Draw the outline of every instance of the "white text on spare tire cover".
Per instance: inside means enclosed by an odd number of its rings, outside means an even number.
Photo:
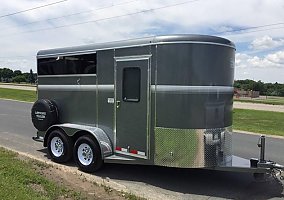
[[[46,118],[46,112],[35,111],[35,114],[38,119],[38,120],[42,120]]]

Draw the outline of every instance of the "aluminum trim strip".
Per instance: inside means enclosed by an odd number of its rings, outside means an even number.
[[[96,95],[95,100],[96,98],[96,120],[97,118],[96,122],[96,126],[99,127],[99,119],[100,121],[99,116],[99,100],[98,89],[99,91],[98,86],[98,78],[96,78],[96,87],[97,85]],[[97,70],[98,72],[98,69]]]
[[[98,86],[98,90],[109,91],[114,91],[114,85],[96,85]]]
[[[98,90],[109,91],[114,91],[114,85],[38,85],[38,90],[58,91],[96,91],[98,88]]]
[[[59,53],[49,54],[37,55],[37,58],[45,58],[58,56],[71,55],[76,55],[85,54],[96,53],[97,51],[106,50],[118,49],[125,48],[138,47],[155,45],[172,44],[202,44],[215,45],[229,47],[235,49],[236,49],[234,46],[230,45],[223,44],[219,43],[209,42],[205,42],[199,41],[201,42],[195,41],[179,41],[175,42],[159,42],[144,44],[135,45],[123,46],[117,46],[104,48],[100,48],[91,50],[78,51],[70,52]]]
[[[95,85],[38,85],[38,89],[40,90],[57,91],[93,91],[97,90],[97,86]]]
[[[150,153],[151,147],[150,140],[150,136],[151,126],[150,128],[151,122],[151,93],[151,70],[151,57],[148,58],[148,63],[147,86],[147,130],[147,142],[146,146],[147,146],[146,152],[147,152],[145,156],[149,157],[150,159],[151,151]]]
[[[147,60],[153,55],[139,55],[135,56],[130,56],[114,57],[114,58],[116,62],[129,61],[134,61],[143,60]]]
[[[97,50],[85,50],[83,51],[66,52],[60,53],[48,54],[38,55],[35,57],[40,58],[47,58],[52,57],[65,56],[80,55],[85,54],[89,54],[96,53]],[[100,49],[103,50],[105,49]]]
[[[179,94],[204,93],[232,93],[234,90],[234,88],[229,86],[189,86],[169,85],[151,85],[151,90],[152,92],[163,93],[163,92],[175,94]],[[38,85],[38,90],[47,90],[66,91],[93,91],[97,89],[100,90],[114,91],[114,85],[109,84],[111,85]]]
[[[68,74],[64,75],[38,75],[38,78],[55,78],[70,77],[97,77],[97,75],[95,74]]]
[[[117,63],[113,58],[113,63],[114,79],[114,98],[113,113],[114,113],[113,120],[113,124],[114,140],[114,144],[113,144],[116,148],[117,144],[117,107],[116,109],[117,101],[117,83],[116,85],[117,81]],[[115,56],[115,50],[114,48],[113,52],[114,58]]]
[[[175,42],[160,42],[156,44],[173,44],[171,43],[178,44],[200,44],[213,45],[222,46],[229,47],[235,49],[235,47],[232,47],[234,46],[219,43],[211,42],[194,41],[182,42],[184,41],[182,41],[179,41]]]
[[[158,93],[165,93],[163,92],[174,94],[183,94],[202,93],[232,93],[234,90],[234,88],[229,86],[192,86],[174,85],[156,85],[158,86],[152,85],[151,87],[151,91],[154,92],[156,91]]]

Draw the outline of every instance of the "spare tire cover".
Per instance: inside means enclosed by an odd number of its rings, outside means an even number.
[[[31,113],[32,121],[35,128],[40,131],[45,131],[52,125],[58,122],[58,112],[55,103],[50,100],[46,99],[40,99],[35,102],[32,108]]]

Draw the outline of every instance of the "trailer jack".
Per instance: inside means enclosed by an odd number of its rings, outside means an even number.
[[[259,139],[257,146],[260,148],[260,158],[258,159],[253,159],[255,158],[250,159],[250,163],[252,168],[264,169],[268,169],[273,175],[281,177],[280,178],[280,180],[284,180],[284,175],[282,175],[284,171],[284,166],[276,163],[276,162],[268,160],[265,160],[265,140],[266,140],[265,136],[262,135]]]

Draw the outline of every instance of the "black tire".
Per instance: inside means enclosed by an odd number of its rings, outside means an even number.
[[[69,138],[66,134],[59,130],[53,130],[48,137],[47,144],[48,149],[48,153],[51,158],[54,162],[60,163],[64,163],[68,161],[72,158],[73,143],[70,137]],[[61,145],[64,147],[60,148],[60,146]]]
[[[86,172],[90,173],[94,172],[98,170],[102,167],[103,163],[100,147],[97,141],[94,141],[91,137],[86,135],[87,136],[81,136],[75,143],[73,152],[74,160],[80,170]]]
[[[253,176],[255,181],[258,182],[262,182],[266,181],[267,177],[268,176],[264,173],[254,173]]]
[[[46,131],[49,127],[58,122],[58,110],[56,105],[55,102],[52,101],[47,99],[38,99],[34,104],[32,108],[31,113],[32,122],[35,128],[40,131]]]

